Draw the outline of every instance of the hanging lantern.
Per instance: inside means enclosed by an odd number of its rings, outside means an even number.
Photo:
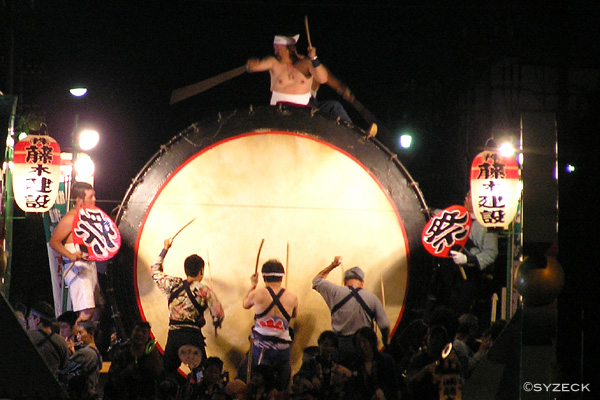
[[[14,155],[14,195],[17,205],[26,212],[46,212],[54,205],[57,195],[59,186],[61,158],[59,145],[54,139],[46,135],[28,135],[16,144]]]
[[[521,193],[520,188],[520,172],[516,158],[509,156],[503,156],[497,151],[483,151],[475,157],[472,164],[470,177],[471,197],[473,208],[473,212],[478,222],[488,228],[500,228],[507,229],[516,214]]]

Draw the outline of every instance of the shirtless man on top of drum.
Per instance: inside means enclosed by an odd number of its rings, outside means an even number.
[[[275,105],[279,102],[284,102],[307,105],[311,97],[311,88],[314,80],[321,84],[327,83],[328,72],[317,57],[315,47],[308,47],[308,57],[299,55],[296,49],[296,45],[299,35],[291,37],[276,35],[273,42],[275,56],[269,56],[261,60],[252,58],[247,61],[247,72],[254,72],[269,71],[271,79],[271,85],[270,89],[272,93],[270,104]]]

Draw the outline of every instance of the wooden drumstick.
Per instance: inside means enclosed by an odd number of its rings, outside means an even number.
[[[171,241],[173,241],[175,238],[177,236],[187,227],[192,223],[195,221],[196,217],[193,218],[181,228],[171,237]]]
[[[289,242],[287,242],[286,251],[286,256],[285,275],[285,288],[289,287],[288,286],[289,267],[289,248],[290,250]]]
[[[380,275],[381,297],[382,295],[382,304],[385,309],[386,306],[385,293],[384,286],[383,275]]]
[[[308,21],[308,17],[306,16],[305,16],[305,25],[307,37],[308,45],[309,43],[309,48],[312,48],[311,40],[310,37]]]
[[[249,339],[250,343],[250,349],[248,354],[247,361],[246,374],[247,372],[246,380],[246,384],[249,384],[251,380],[252,363],[253,343],[253,339],[252,334]]]
[[[259,261],[261,252],[265,240],[264,237],[261,241],[258,252],[256,261],[254,274],[256,275],[258,270]]]
[[[462,276],[463,280],[467,281],[467,275],[466,275],[464,267],[461,265],[459,265],[459,269]],[[463,247],[463,248],[459,250],[468,257],[472,257],[473,255],[467,249]]]
[[[71,261],[69,265],[63,274],[63,278],[67,277],[66,276],[72,268],[74,266],[75,262]]]
[[[69,262],[69,265],[63,274],[63,280],[66,276],[74,266],[77,260]],[[84,253],[81,258],[80,260],[87,261],[87,255],[88,254]],[[81,244],[80,246],[82,246]]]
[[[210,264],[209,250],[207,248],[207,268],[209,276],[209,284],[211,289],[213,288],[213,284],[211,271]]]

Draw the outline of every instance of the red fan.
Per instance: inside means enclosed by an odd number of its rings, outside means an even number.
[[[119,249],[121,244],[121,235],[116,225],[108,215],[104,211],[97,207],[93,206],[83,206],[76,215],[74,219],[72,228],[73,240],[75,244],[85,246],[88,253],[88,259],[94,261],[105,261],[115,256]]]
[[[470,214],[464,206],[454,205],[443,210],[431,218],[425,226],[422,232],[422,242],[427,251],[431,254],[437,257],[449,257],[450,250],[454,250],[458,251],[464,247],[469,237],[472,221]]]

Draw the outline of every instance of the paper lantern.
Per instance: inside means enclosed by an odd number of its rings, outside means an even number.
[[[471,197],[474,215],[479,223],[488,228],[500,228],[507,229],[516,214],[521,193],[520,172],[516,158],[502,155],[497,151],[483,151],[475,157],[472,164],[470,177]]]
[[[15,145],[13,177],[14,175],[14,195],[17,205],[26,212],[46,212],[54,205],[58,191],[60,176],[60,167],[61,161],[59,145],[52,137],[44,135],[29,135]]]

